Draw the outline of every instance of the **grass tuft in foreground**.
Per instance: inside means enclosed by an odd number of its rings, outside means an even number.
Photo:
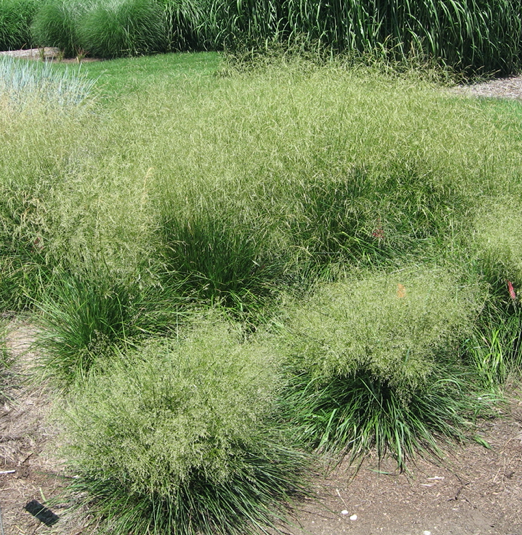
[[[264,347],[244,341],[233,325],[203,321],[198,328],[185,333],[186,337],[171,341],[151,341],[144,347],[115,361],[105,368],[103,375],[93,375],[84,383],[67,411],[66,425],[67,449],[72,468],[79,476],[72,489],[83,492],[104,531],[119,535],[131,532],[137,535],[175,533],[182,535],[194,535],[203,533],[230,534],[266,532],[286,510],[288,500],[303,491],[302,476],[307,457],[292,447],[293,442],[288,433],[273,423],[274,402],[281,384],[277,361]]]
[[[95,275],[91,273],[74,274],[63,272],[49,283],[50,289],[37,305],[41,312],[37,320],[41,328],[38,343],[42,350],[42,363],[47,373],[66,386],[82,380],[91,368],[103,360],[109,359],[118,349],[122,350],[146,336],[166,334],[175,328],[180,319],[179,303],[173,295],[160,294],[154,287],[145,288],[112,280],[109,274],[101,272]]]
[[[438,452],[437,439],[442,438],[463,438],[467,419],[477,409],[477,397],[470,396],[471,384],[456,356],[459,341],[472,331],[474,318],[480,309],[483,293],[478,285],[462,286],[457,275],[445,270],[420,267],[387,275],[373,274],[319,287],[314,295],[306,302],[290,307],[287,341],[294,373],[293,385],[288,392],[287,402],[299,436],[319,449],[348,452],[353,459],[375,447],[380,458],[391,452],[401,469],[416,450]]]
[[[13,359],[7,346],[7,324],[0,318],[0,401],[6,396],[6,389],[8,386],[9,370],[13,362]]]

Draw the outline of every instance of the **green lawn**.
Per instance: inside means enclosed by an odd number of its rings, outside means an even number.
[[[211,76],[217,72],[221,63],[221,56],[214,52],[204,52],[200,53],[193,53],[165,54],[143,57],[126,58],[107,61],[85,62],[81,64],[80,71],[89,78],[99,80],[99,85],[107,96],[113,97],[138,92],[142,89],[163,83],[179,83],[180,77]],[[69,64],[57,62],[54,67],[59,70],[64,69],[76,71],[77,67]]]

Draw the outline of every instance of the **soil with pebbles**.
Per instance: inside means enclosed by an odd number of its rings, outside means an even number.
[[[282,529],[289,535],[522,535],[522,391],[513,388],[511,400],[496,419],[480,422],[480,434],[490,445],[489,449],[477,443],[451,447],[442,463],[418,458],[406,473],[397,473],[392,460],[386,460],[379,465],[375,458],[367,458],[358,471],[348,465],[341,465],[327,476],[318,474],[314,478],[314,498],[306,500],[297,507],[294,518]],[[32,500],[42,501],[60,496],[72,475],[67,473],[60,456],[57,430],[51,419],[52,396],[43,382],[37,381],[34,366],[36,356],[30,347],[36,333],[30,324],[22,322],[12,322],[6,342],[16,360],[10,379],[9,398],[0,404],[0,504],[4,535],[29,535],[44,534],[75,535],[96,533],[87,527],[89,519],[86,515],[69,513],[67,502],[52,508],[61,519],[52,527],[48,527],[25,511],[24,506]]]

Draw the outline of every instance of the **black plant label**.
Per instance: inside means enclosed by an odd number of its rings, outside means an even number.
[[[48,526],[53,526],[60,518],[49,509],[34,499],[25,506],[25,510],[34,516],[39,520]]]

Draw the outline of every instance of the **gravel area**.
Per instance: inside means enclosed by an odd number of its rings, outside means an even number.
[[[451,91],[459,94],[480,97],[506,98],[509,99],[522,99],[522,76],[514,76],[512,77],[496,79],[486,82],[469,85],[461,85],[451,89]]]

